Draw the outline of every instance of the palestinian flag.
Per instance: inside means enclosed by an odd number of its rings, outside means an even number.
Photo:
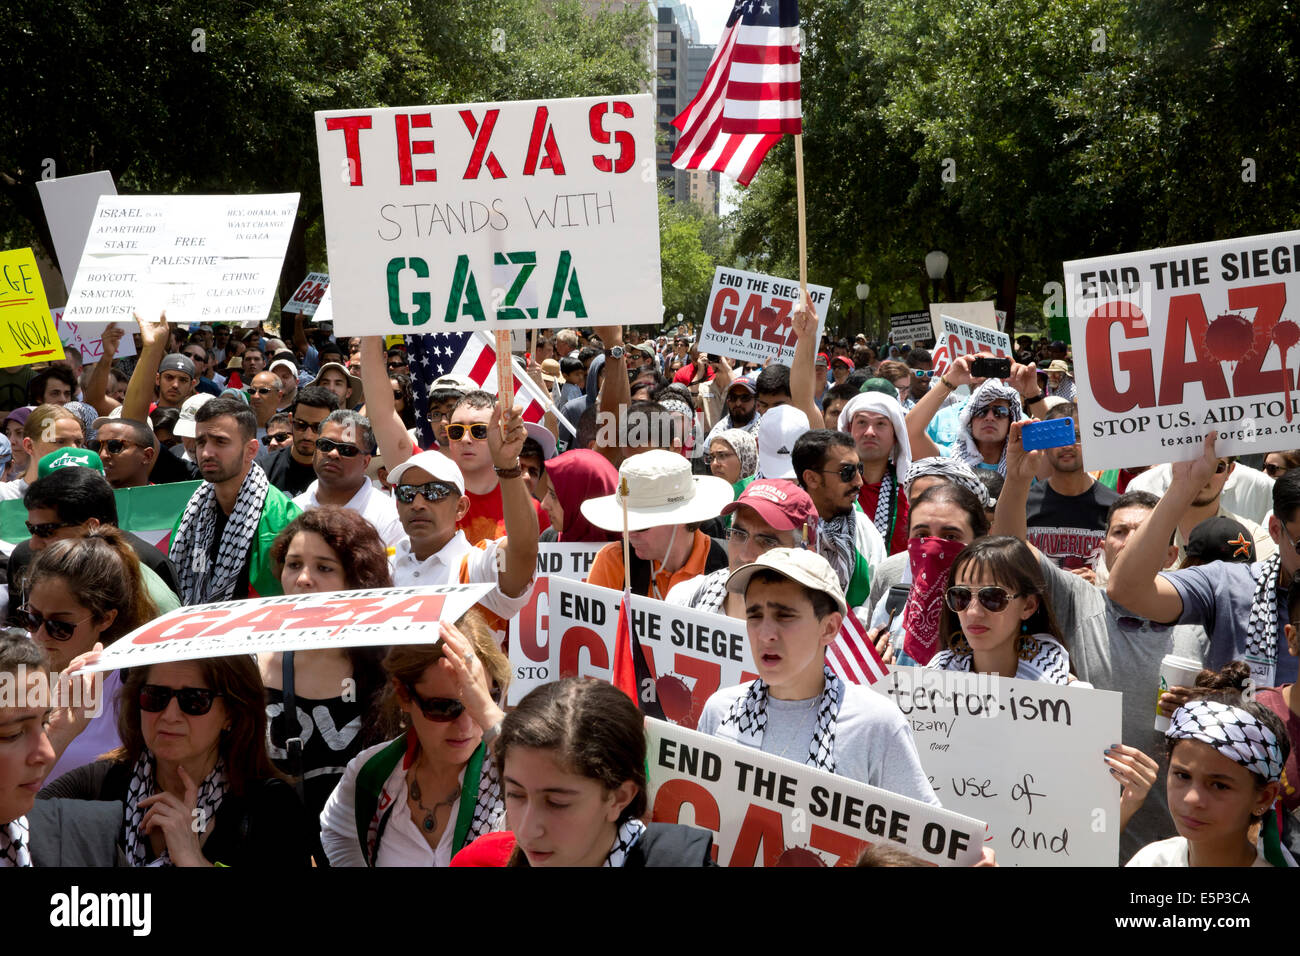
[[[630,622],[630,589],[625,587],[619,611],[611,683],[628,695],[643,713],[660,720],[667,720],[657,697],[655,681],[647,663],[639,641],[632,630]]]
[[[123,489],[115,492],[118,514],[118,526],[157,546],[163,553],[167,553],[172,529],[194,492],[203,483],[197,480]],[[21,499],[0,502],[0,539],[8,550],[30,537],[26,527],[27,511]]]

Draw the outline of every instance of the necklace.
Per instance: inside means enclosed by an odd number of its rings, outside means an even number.
[[[422,802],[422,794],[416,771],[417,768],[413,768],[409,781],[409,791],[410,797],[425,814],[421,826],[425,833],[432,833],[436,827],[436,815],[439,808],[445,806],[449,809],[461,794],[461,787],[457,786],[447,798],[434,804],[433,808],[425,807]]]

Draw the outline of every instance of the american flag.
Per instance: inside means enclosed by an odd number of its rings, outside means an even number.
[[[887,670],[857,615],[851,611],[845,615],[842,626],[835,640],[828,648],[828,662],[837,675],[847,681],[859,684],[870,684],[886,675]]]
[[[672,123],[681,131],[671,164],[676,168],[717,170],[737,179],[743,186],[749,183],[767,153],[785,133],[798,134],[802,132],[799,62],[799,17],[797,0],[737,0],[697,96]]]
[[[449,332],[405,336],[417,424],[418,445],[425,449],[434,447],[436,440],[429,416],[429,398],[434,381],[441,376],[454,374],[472,379],[481,389],[497,394],[497,357],[495,340],[487,333],[477,331],[464,333]],[[517,404],[524,405],[524,421],[541,422],[547,410],[542,392],[515,361],[514,387]]]

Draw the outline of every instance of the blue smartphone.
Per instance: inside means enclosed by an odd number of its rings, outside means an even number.
[[[1044,421],[1026,423],[1021,429],[1021,437],[1024,450],[1028,451],[1067,446],[1076,444],[1076,424],[1073,418],[1057,418]]]

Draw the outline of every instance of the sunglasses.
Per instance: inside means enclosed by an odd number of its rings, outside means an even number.
[[[1228,461],[1224,460],[1219,460],[1217,464],[1215,473],[1220,474],[1224,473],[1228,467]]]
[[[459,495],[458,490],[453,486],[437,480],[420,485],[401,484],[396,486],[395,495],[398,500],[405,504],[412,504],[418,495],[422,495],[431,502],[436,502],[453,495]]]
[[[488,425],[484,423],[476,423],[471,425],[459,424],[450,424],[446,426],[447,435],[451,441],[461,441],[467,430],[474,440],[486,440],[488,433]]]
[[[855,474],[862,475],[864,466],[860,463],[856,464],[849,464],[845,463],[836,471],[828,471],[822,470],[821,473],[826,474],[835,474],[843,482],[850,482]]]
[[[427,698],[423,697],[408,683],[406,687],[412,700],[418,707],[425,718],[433,722],[444,723],[455,721],[464,711],[464,704],[459,699],[436,697]]]
[[[173,697],[177,699],[180,710],[190,716],[204,716],[212,709],[214,699],[224,695],[206,688],[184,688],[176,689],[160,685],[146,684],[140,688],[138,703],[142,711],[156,713],[165,710]]]
[[[267,439],[272,442],[281,443],[291,440],[292,436],[292,432],[279,432],[266,435]]]
[[[973,597],[977,597],[980,604],[987,610],[994,613],[1002,611],[1008,606],[1011,599],[1025,596],[1020,592],[1012,593],[999,586],[982,586],[974,595],[970,588],[962,586],[955,586],[947,589],[945,597],[948,607],[955,612],[964,612],[970,605]]]
[[[399,390],[393,390],[393,397],[396,402],[404,398],[404,393]]]
[[[406,362],[390,362],[386,364],[389,371],[397,370],[408,367]]]
[[[917,378],[931,378],[936,374],[934,370],[912,369],[913,375]]]
[[[323,438],[318,438],[315,443],[316,449],[326,455],[333,451],[337,451],[340,456],[347,458],[353,458],[362,452],[358,446],[352,444],[336,442],[332,440]]]
[[[75,622],[57,621],[46,618],[37,612],[33,611],[26,605],[17,610],[16,615],[22,627],[34,636],[43,626],[50,637],[58,641],[65,642],[69,640],[79,625],[91,619],[92,615],[80,621]]]
[[[987,416],[991,412],[996,419],[1009,419],[1011,413],[1008,407],[997,405],[989,405],[972,417],[978,418],[982,418]]]
[[[1287,466],[1269,463],[1262,465],[1262,470],[1268,475],[1275,478],[1280,476],[1287,471]]]
[[[30,535],[43,540],[50,538],[59,530],[63,528],[76,526],[79,522],[49,522],[37,524],[33,524],[29,521],[25,521],[25,525]]]
[[[296,419],[292,423],[294,431],[310,431],[319,434],[321,429],[322,423],[318,422],[314,423]]]
[[[267,395],[276,390],[271,387],[264,386],[260,387],[251,387],[247,390],[250,395]]]
[[[120,454],[129,447],[145,447],[136,442],[120,439],[110,439],[97,442],[99,451],[106,451],[112,455],[116,455]]]
[[[202,363],[206,362],[206,357],[207,356],[193,353],[183,353],[195,363]]]

